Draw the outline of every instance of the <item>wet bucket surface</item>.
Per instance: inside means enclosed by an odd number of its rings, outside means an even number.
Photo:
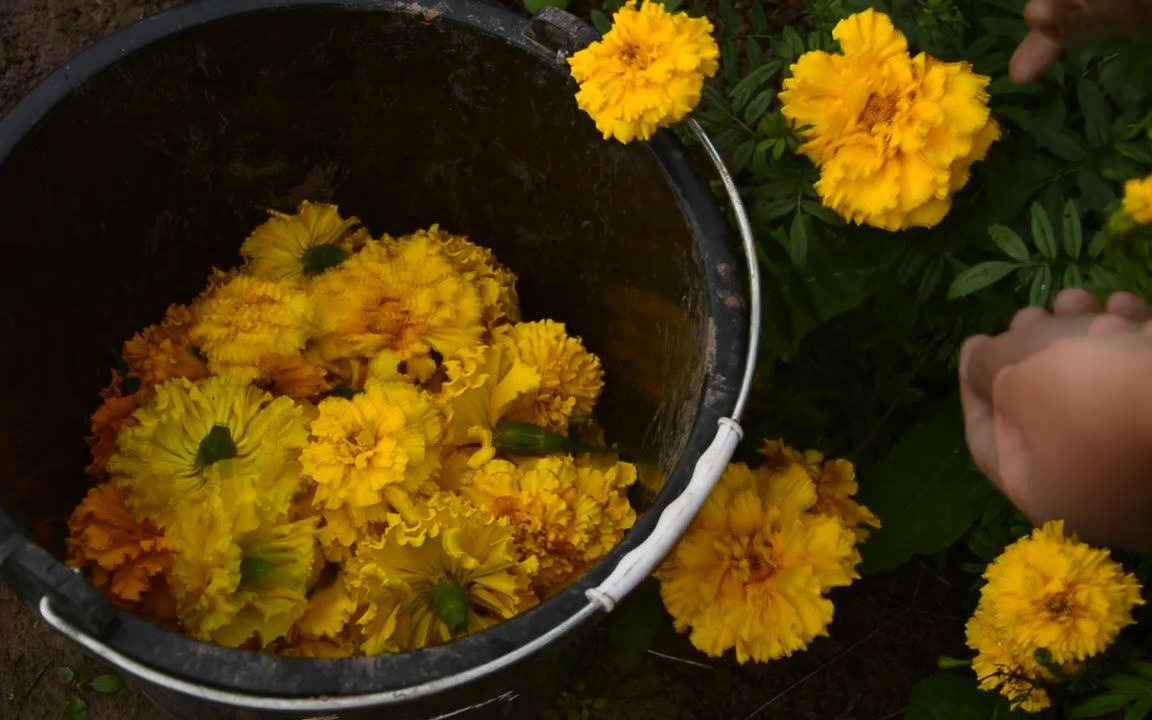
[[[525,19],[473,2],[245,2],[224,1],[193,4],[148,19],[106,40],[51,76],[0,123],[0,215],[9,224],[8,279],[0,290],[0,369],[16,381],[0,409],[0,573],[31,603],[47,595],[61,615],[121,654],[167,675],[234,692],[280,697],[344,696],[404,689],[471,669],[536,639],[588,605],[584,595],[651,533],[660,511],[682,491],[722,417],[732,414],[748,348],[743,264],[711,194],[671,135],[663,132],[648,146],[604,142],[573,101],[574,88],[554,46],[525,38]],[[405,233],[435,222],[491,248],[518,276],[524,316],[560,319],[602,358],[608,383],[598,412],[611,438],[632,451],[646,481],[660,491],[621,545],[567,590],[520,617],[448,645],[397,655],[341,660],[300,660],[219,648],[159,629],[114,608],[60,563],[64,518],[90,485],[85,476],[87,419],[120,341],[158,318],[167,304],[193,298],[211,266],[235,266],[239,241],[271,208],[290,211],[303,199],[336,202],[375,233]],[[538,688],[557,663],[538,657],[514,670],[418,699],[397,698],[386,717],[427,717]]]

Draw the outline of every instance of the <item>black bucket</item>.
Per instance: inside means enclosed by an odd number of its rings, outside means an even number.
[[[665,130],[648,143],[626,146],[603,140],[576,106],[564,56],[590,39],[588,27],[554,10],[530,20],[469,0],[305,0],[203,0],[141,21],[82,54],[50,76],[0,122],[0,217],[5,218],[7,275],[0,289],[0,371],[13,382],[0,406],[0,573],[47,621],[91,652],[126,671],[171,711],[186,717],[531,717],[521,699],[554,689],[568,640],[648,574],[694,513],[735,446],[752,355],[758,311],[755,288],[714,198],[675,136]],[[209,267],[235,265],[239,240],[273,208],[291,212],[302,199],[335,202],[374,232],[406,233],[434,222],[488,246],[519,275],[524,316],[561,319],[602,358],[608,383],[598,412],[611,438],[635,453],[645,482],[658,491],[620,546],[563,592],[522,616],[448,645],[395,655],[335,660],[286,658],[215,647],[159,628],[119,610],[61,561],[64,519],[90,485],[84,476],[86,423],[119,342],[201,288]]]

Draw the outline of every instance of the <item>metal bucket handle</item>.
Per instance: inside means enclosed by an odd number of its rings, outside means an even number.
[[[751,226],[736,185],[719,152],[695,119],[688,119],[685,124],[703,148],[725,187],[735,218],[747,264],[749,300],[748,350],[741,387],[731,416],[719,419],[717,435],[696,463],[692,477],[682,493],[663,510],[649,538],[623,557],[604,581],[585,592],[588,603],[562,623],[524,645],[474,668],[407,688],[376,693],[322,698],[284,698],[226,691],[176,678],[139,662],[115,650],[57,613],[48,595],[41,597],[38,607],[45,622],[110,665],[164,689],[231,706],[282,712],[328,712],[394,704],[429,696],[471,682],[509,666],[542,649],[601,612],[612,612],[616,604],[652,573],[682,535],[718,481],[744,434],[738,422],[747,404],[756,365],[761,322],[760,283],[756,248]],[[551,30],[549,39],[587,25],[562,10],[548,6],[535,16],[530,27],[538,38],[542,26]],[[556,49],[557,59],[563,59],[571,50],[563,47]],[[455,716],[471,707],[438,717]]]

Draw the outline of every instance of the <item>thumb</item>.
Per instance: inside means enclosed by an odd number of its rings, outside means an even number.
[[[1038,80],[1044,72],[1060,55],[1063,49],[1059,42],[1052,37],[1037,30],[1031,30],[1016,49],[1011,59],[1009,70],[1009,74],[1012,81],[1017,84],[1026,84]]]

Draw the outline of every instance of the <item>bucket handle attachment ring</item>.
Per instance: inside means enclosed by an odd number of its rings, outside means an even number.
[[[412,687],[375,693],[334,697],[298,698],[273,697],[228,691],[191,682],[164,673],[124,655],[57,613],[47,594],[40,599],[39,610],[45,622],[110,665],[166,690],[222,704],[261,710],[327,713],[406,702],[438,693],[481,678],[524,659],[567,634],[601,612],[611,612],[617,603],[653,572],[681,536],[715,486],[743,435],[738,421],[746,406],[755,370],[761,321],[760,282],[754,236],[734,180],[715,146],[697,122],[690,119],[685,123],[707,154],[724,185],[739,231],[747,262],[750,319],[747,356],[741,386],[731,417],[720,418],[717,435],[697,462],[686,490],[664,509],[651,535],[624,557],[601,584],[586,591],[587,604],[563,622],[529,642],[483,664],[448,677],[434,679]],[[456,716],[462,710],[438,718]]]

